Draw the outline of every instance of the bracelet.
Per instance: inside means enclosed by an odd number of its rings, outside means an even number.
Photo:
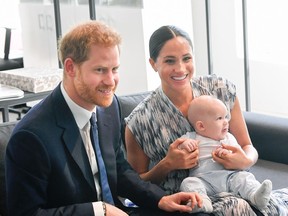
[[[104,216],[106,216],[107,211],[106,208],[106,203],[104,202],[102,202],[103,212],[104,212]]]

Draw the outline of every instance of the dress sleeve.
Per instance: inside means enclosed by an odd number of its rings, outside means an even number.
[[[219,99],[224,102],[224,103],[230,112],[233,107],[236,99],[236,86],[230,81],[229,80],[214,74],[212,75],[195,77],[192,82],[194,95],[197,97],[201,95],[211,95]]]

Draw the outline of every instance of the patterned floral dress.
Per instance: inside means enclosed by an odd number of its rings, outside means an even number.
[[[163,92],[161,87],[159,87],[143,100],[132,112],[125,120],[127,125],[137,141],[145,153],[150,159],[150,167],[154,166],[165,157],[169,148],[169,145],[188,131],[194,131],[188,121]],[[236,88],[234,84],[226,79],[213,75],[196,77],[191,80],[192,89],[194,97],[198,97],[201,95],[211,95],[223,101],[230,112],[233,108],[236,97]],[[252,216],[256,215],[247,201],[228,193],[221,193],[212,198],[214,215],[241,215]],[[273,197],[267,209],[261,213],[264,215],[288,215],[288,189],[286,188],[281,190],[273,191]],[[178,192],[181,183],[184,178],[188,176],[189,170],[177,170],[169,173],[164,181],[159,185],[169,194]]]
[[[141,103],[133,111],[125,120],[127,125],[145,153],[150,159],[152,167],[164,158],[169,148],[169,145],[188,131],[194,131],[186,118],[174,105],[164,93],[160,87],[154,91]],[[225,79],[214,75],[202,77],[194,78],[191,82],[194,98],[204,94],[216,97],[224,102],[229,110],[233,108],[236,95],[235,85]],[[164,181],[159,185],[169,194],[174,193],[179,191],[179,187],[182,181],[188,174],[188,170],[175,170],[177,171],[170,172]]]

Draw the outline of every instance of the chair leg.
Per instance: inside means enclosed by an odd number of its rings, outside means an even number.
[[[21,111],[15,110],[17,109],[9,108],[9,112],[13,113],[18,115],[17,120],[20,120],[21,118]]]

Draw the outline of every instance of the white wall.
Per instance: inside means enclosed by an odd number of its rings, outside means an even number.
[[[285,0],[262,0],[259,8],[259,1],[255,0],[249,0],[247,3],[247,22],[248,42],[249,72],[251,103],[251,111],[275,115],[288,117],[288,101],[285,95],[288,91],[288,86],[286,83],[288,79],[288,65],[287,61],[288,39],[288,29],[286,28],[288,17],[288,2]],[[245,108],[245,90],[244,71],[243,44],[242,1],[234,0],[219,0],[215,1],[210,1],[211,5],[211,27],[213,72],[227,78],[235,83],[237,88],[237,92],[243,111]],[[192,4],[195,48],[195,53],[197,72],[199,75],[208,73],[207,60],[206,32],[205,5],[205,1],[192,0]]]
[[[116,93],[119,95],[145,91],[154,89],[160,85],[158,74],[153,71],[149,63],[148,41],[153,31],[163,25],[176,25],[184,29],[192,35],[192,23],[191,4],[190,0],[143,0],[143,7],[100,6],[96,6],[96,19],[103,21],[116,29],[122,36],[123,40],[121,52],[121,64],[119,69],[120,77],[120,82]],[[22,3],[20,6],[21,18],[23,26],[29,26],[28,29],[23,29],[23,38],[25,39],[24,54],[24,66],[33,67],[50,67],[54,68],[58,66],[56,47],[56,39],[54,33],[50,34],[51,30],[55,32],[55,24],[48,28],[49,31],[45,31],[40,28],[39,17],[55,17],[51,11],[54,5],[46,5],[31,3]],[[81,21],[89,19],[89,5],[61,4],[60,9],[61,16],[62,34],[66,33],[70,27]],[[32,26],[35,31],[31,34],[31,30]],[[33,26],[29,25],[29,23],[34,23]],[[46,14],[47,10],[48,16]]]

